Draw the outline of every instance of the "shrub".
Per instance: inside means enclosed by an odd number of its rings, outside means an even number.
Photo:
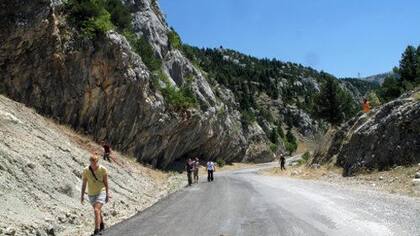
[[[131,30],[132,26],[132,17],[130,12],[127,7],[125,7],[123,3],[119,0],[106,0],[105,4],[105,8],[110,14],[112,23],[121,31],[127,30]]]
[[[160,71],[162,64],[161,60],[155,56],[154,50],[150,44],[144,36],[138,37],[132,32],[128,30],[127,30],[123,32],[123,34],[129,42],[132,47],[137,54],[141,57],[143,62],[147,66],[150,71],[155,72]]]
[[[296,137],[292,134],[291,130],[289,129],[287,132],[284,142],[286,150],[291,154],[297,149],[297,145],[298,146]]]
[[[119,0],[70,0],[64,4],[69,14],[69,19],[70,23],[76,26],[83,33],[81,34],[91,39],[95,37],[99,34],[104,33],[114,28],[114,25],[121,32],[128,31],[132,31],[132,17],[128,8]]]
[[[91,39],[95,37],[99,34],[105,33],[106,31],[110,30],[114,27],[111,21],[111,16],[109,12],[105,9],[105,2],[102,0],[70,0],[65,4],[66,9],[69,13],[69,22],[77,27],[81,31],[83,36]]]
[[[279,141],[279,137],[277,129],[273,128],[272,129],[270,135],[270,140],[273,144],[277,144]]]
[[[417,101],[420,101],[420,92],[416,92],[413,97],[415,97],[413,98]]]
[[[285,147],[287,151],[290,155],[297,149],[297,144],[295,143],[291,143],[286,141],[284,142],[285,146]]]
[[[218,158],[216,161],[216,162],[218,166],[218,167],[222,167],[226,164],[224,159]]]
[[[381,104],[380,100],[379,99],[379,98],[374,91],[372,91],[368,94],[368,98],[367,98],[371,106],[372,107],[374,108],[380,106]]]
[[[168,102],[170,106],[174,107],[177,110],[185,110],[189,108],[197,106],[197,101],[195,97],[194,93],[191,88],[191,84],[192,80],[187,78],[186,79],[186,83],[179,88],[176,87],[169,83],[168,79],[164,73],[160,71],[158,74],[159,80],[165,82],[165,87],[160,87],[160,91],[161,90],[166,102]]]
[[[278,124],[277,129],[277,133],[279,134],[280,138],[284,139],[285,135],[283,130],[280,124],[279,126]]]
[[[270,150],[274,153],[276,153],[278,149],[278,145],[273,143],[271,144],[270,145]]]
[[[250,124],[256,121],[256,117],[254,113],[252,111],[248,110],[244,110],[242,111],[241,112],[241,117],[243,122],[247,124]]]
[[[181,49],[182,47],[182,42],[180,37],[172,27],[171,30],[168,34],[167,37],[168,37],[169,45],[172,48],[177,49]]]
[[[306,162],[308,161],[310,157],[310,153],[308,151],[306,152],[302,155],[302,159]]]

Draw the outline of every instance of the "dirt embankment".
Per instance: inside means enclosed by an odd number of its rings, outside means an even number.
[[[87,200],[84,206],[80,204],[81,173],[84,167],[88,165],[89,154],[93,152],[103,153],[101,147],[89,139],[74,132],[70,129],[56,124],[22,105],[0,95],[0,200],[0,235],[88,235],[93,229],[93,216],[91,208]],[[104,207],[105,222],[109,225],[125,219],[150,206],[166,195],[180,187],[184,177],[178,174],[157,171],[141,165],[132,158],[126,157],[114,152],[113,154],[118,163],[100,162],[108,169],[110,178],[110,185],[112,196],[111,202]]]

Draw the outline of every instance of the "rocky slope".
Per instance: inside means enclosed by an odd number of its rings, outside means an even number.
[[[342,127],[336,131],[331,131],[324,137],[327,137],[315,154],[312,163],[333,163],[344,168],[344,175],[346,176],[354,174],[365,169],[372,169],[385,170],[397,165],[410,165],[420,162],[420,119],[420,89],[417,89],[366,114],[363,114],[349,121]]]
[[[0,67],[2,71],[0,78],[0,91],[13,99],[33,107],[38,111],[72,127],[92,135],[97,139],[108,139],[114,147],[137,158],[143,162],[150,163],[158,167],[164,167],[176,159],[199,155],[204,159],[247,160],[270,160],[274,157],[269,152],[264,134],[258,125],[251,125],[246,131],[242,128],[236,102],[228,90],[221,88],[217,98],[202,73],[187,60],[179,50],[169,47],[167,36],[170,30],[163,18],[155,1],[145,0],[126,1],[126,4],[132,13],[134,30],[139,35],[145,36],[163,63],[162,69],[167,76],[170,83],[179,87],[184,84],[186,77],[192,77],[192,88],[200,106],[184,112],[173,111],[163,97],[161,92],[153,87],[151,73],[144,64],[141,57],[134,52],[124,37],[116,32],[110,31],[104,37],[94,40],[81,40],[76,31],[68,25],[61,1],[46,1],[42,0],[30,1],[15,0],[0,4],[0,42]]]
[[[81,173],[84,167],[88,165],[90,152],[102,152],[100,147],[89,140],[74,133],[68,128],[54,124],[51,120],[42,117],[23,105],[0,96],[0,199],[0,235],[83,235],[86,231],[90,232],[93,224],[91,208],[87,201],[84,206],[80,204]],[[113,198],[110,203],[104,207],[107,224],[115,223],[132,215],[156,202],[178,186],[177,176],[171,177],[167,174],[148,169],[114,152],[119,164],[102,162],[109,170],[111,191]]]

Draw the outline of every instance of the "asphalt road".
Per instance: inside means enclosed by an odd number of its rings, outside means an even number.
[[[205,235],[215,236],[242,235],[341,235],[399,235],[420,235],[420,201],[416,199],[359,189],[354,189],[344,186],[338,186],[321,182],[301,180],[279,177],[261,176],[256,173],[256,169],[221,173],[216,173],[214,182],[208,183],[203,179],[197,184],[171,195],[150,208],[128,220],[109,228],[104,234],[109,236],[152,235],[190,236]]]

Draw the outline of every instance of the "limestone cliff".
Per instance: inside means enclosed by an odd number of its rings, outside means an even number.
[[[159,90],[153,86],[151,73],[143,62],[141,57],[133,51],[125,37],[114,31],[109,31],[105,35],[94,40],[81,39],[75,29],[69,26],[61,1],[45,0],[14,0],[0,3],[0,69],[0,92],[16,100],[33,107],[40,112],[85,133],[93,135],[97,140],[108,139],[115,148],[137,157],[140,161],[150,163],[158,167],[164,167],[176,159],[199,155],[204,159],[247,160],[269,160],[273,158],[266,145],[267,139],[256,123],[245,130],[241,125],[237,102],[225,88],[218,89],[219,96],[215,96],[213,89],[204,76],[180,51],[169,46],[167,36],[170,31],[155,1],[145,0],[133,0],[125,2],[132,14],[134,30],[136,34],[145,36],[162,62],[162,69],[167,75],[170,83],[178,87],[183,86],[186,77],[192,77],[192,88],[200,106],[182,112],[171,109]],[[248,150],[250,146],[259,146]]]

